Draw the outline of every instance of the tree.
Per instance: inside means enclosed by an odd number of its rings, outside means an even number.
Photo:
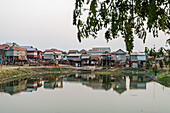
[[[6,42],[7,45],[12,46],[20,46],[15,42]]]
[[[164,54],[165,52],[168,53],[168,57],[170,57],[170,50],[168,49],[166,49],[162,47],[157,51],[156,52],[155,47],[150,49],[150,51],[146,46],[145,50],[145,54],[146,52],[147,56],[149,56],[152,58],[147,58],[146,65],[147,69],[148,68],[152,67],[152,71],[154,72],[154,76],[155,74],[156,76],[159,71],[159,66],[162,70],[164,66],[167,68],[168,68],[168,63],[170,68],[170,59],[164,57],[166,56]],[[150,65],[154,63],[154,66]]]
[[[154,37],[158,37],[158,31],[162,31],[166,34],[170,34],[170,1],[168,0],[76,0],[75,4],[75,8],[73,14],[73,25],[77,26],[78,33],[77,31],[77,36],[80,42],[82,38],[87,38],[92,35],[95,39],[97,37],[97,33],[101,30],[104,29],[106,30],[105,35],[105,39],[108,41],[118,37],[122,35],[126,44],[126,49],[129,53],[132,52],[134,46],[133,44],[134,38],[134,34],[135,34],[139,37],[137,38],[143,39],[144,44],[147,35],[147,31],[152,32]],[[86,16],[85,19],[82,17]]]

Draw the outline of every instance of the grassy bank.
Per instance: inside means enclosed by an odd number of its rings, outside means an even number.
[[[40,72],[58,72],[61,70],[57,67],[36,67],[32,68],[16,68],[12,69],[14,68],[6,69],[3,70],[2,68],[0,71],[0,78],[11,77],[12,76],[22,74],[20,75],[25,74],[32,74]],[[76,69],[70,68],[62,68],[62,71],[73,71]]]

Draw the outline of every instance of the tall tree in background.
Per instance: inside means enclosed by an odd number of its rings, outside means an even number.
[[[126,49],[129,53],[132,52],[134,45],[133,43],[134,39],[134,34],[135,34],[139,37],[137,38],[143,39],[144,44],[147,34],[147,32],[152,32],[152,33],[154,37],[158,37],[158,31],[162,31],[166,34],[170,34],[170,1],[168,0],[76,0],[75,4],[75,8],[73,14],[73,25],[76,25],[78,30],[77,36],[80,42],[82,38],[87,38],[92,35],[95,39],[97,37],[97,33],[101,30],[104,29],[106,30],[105,35],[105,39],[108,41],[118,37],[122,35],[126,44]]]

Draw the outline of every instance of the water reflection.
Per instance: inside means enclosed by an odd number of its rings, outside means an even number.
[[[12,95],[17,94],[21,92],[30,92],[37,91],[38,88],[42,87],[43,83],[44,80],[44,88],[47,89],[62,88],[63,88],[63,82],[62,78],[55,77],[51,77],[45,76],[43,77],[33,77],[24,79],[20,79],[12,81],[5,83],[0,84],[0,92],[10,93],[8,94]]]
[[[127,85],[129,85],[130,89],[146,89],[146,83],[152,81],[152,79],[150,78],[139,76],[129,76],[131,77],[123,76],[118,76],[112,75],[108,76],[104,75],[97,75],[87,74],[83,74],[79,75],[78,74],[74,75],[71,75],[64,79],[65,81],[70,82],[78,82],[83,84],[81,85],[86,85],[84,86],[90,87],[95,90],[103,90],[101,89],[108,91],[106,90],[110,90],[112,89],[118,93],[119,94],[121,94],[127,90]],[[130,83],[128,84],[127,82],[129,81]],[[128,81],[127,80],[128,78]]]
[[[108,76],[104,75],[86,74],[73,74],[75,75],[70,75],[66,77],[51,76],[35,77],[31,77],[31,78],[15,80],[13,81],[1,84],[0,85],[0,91],[3,92],[8,93],[11,95],[13,95],[24,91],[25,92],[30,92],[37,91],[37,89],[43,86],[45,88],[43,89],[48,89],[63,88],[63,80],[66,82],[75,82],[80,83],[84,86],[86,86],[93,89],[94,90],[111,90],[115,91],[119,94],[121,94],[127,91],[127,87],[129,87],[129,89],[146,89],[146,83],[151,81],[153,79],[149,78],[140,76],[129,76],[131,77],[124,76],[120,76],[112,75]]]

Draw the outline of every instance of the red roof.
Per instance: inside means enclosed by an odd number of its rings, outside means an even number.
[[[6,44],[2,44],[4,45],[0,45],[0,49],[9,49],[10,46]]]
[[[14,47],[11,47],[15,50],[25,50],[26,52],[26,49],[19,47],[12,46]]]
[[[82,54],[82,56],[90,56],[90,54]]]
[[[68,54],[69,53],[77,53],[79,51],[77,50],[69,50]]]
[[[45,50],[45,52],[62,52],[60,50],[54,49],[49,49]]]
[[[81,54],[86,54],[86,49],[85,51],[84,49],[79,52]]]
[[[91,58],[91,60],[97,60],[101,57],[98,55],[92,55]]]
[[[44,51],[46,52],[53,52],[53,50],[48,49],[46,50]]]
[[[53,50],[55,52],[62,52],[60,50],[54,49],[50,49]]]

